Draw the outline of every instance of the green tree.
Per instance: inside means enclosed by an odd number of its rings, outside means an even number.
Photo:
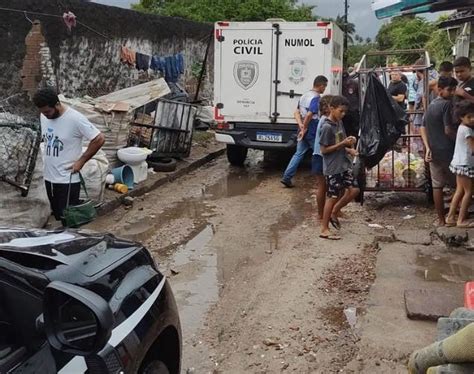
[[[377,44],[381,50],[400,50],[423,49],[429,40],[435,29],[435,25],[423,18],[411,15],[407,16],[394,17],[391,22],[382,26],[379,31],[376,37]],[[401,64],[412,64],[421,56],[417,53],[412,55],[406,55],[394,56],[394,60]]]
[[[327,19],[334,22],[335,22],[344,33],[347,31],[348,35],[348,43],[350,44],[354,43],[354,41],[353,34],[354,36],[356,30],[355,25],[354,23],[349,22],[348,21],[346,26],[345,21],[345,20],[343,16],[338,15],[335,19]]]
[[[428,41],[425,46],[429,53],[432,58],[438,63],[448,60],[452,60],[452,44],[449,39],[447,30],[442,29],[438,29],[432,33]],[[441,16],[437,21],[437,23],[446,20],[449,16]]]
[[[359,63],[363,55],[364,55],[368,52],[373,51],[377,51],[378,47],[376,43],[367,43],[365,44],[354,44],[349,46],[347,56],[348,56],[347,65],[349,66],[353,66],[357,63]],[[374,63],[374,59],[370,59],[370,63]],[[376,65],[380,64],[378,60],[377,61]]]
[[[282,18],[288,21],[303,21],[314,20],[313,12],[314,6],[298,5],[297,0],[188,0],[142,0],[137,4],[133,5],[133,9],[137,10],[165,16],[171,16],[184,18],[200,22],[214,22],[222,20],[255,21],[263,21],[269,18]]]
[[[376,41],[380,50],[426,49],[434,59],[438,62],[443,60],[450,59],[452,47],[447,34],[445,30],[438,29],[436,23],[430,22],[423,18],[411,15],[407,16],[394,17],[391,22],[386,24],[381,27],[376,37]],[[407,56],[396,56],[395,61],[404,64],[412,64],[420,55]],[[437,22],[444,20],[442,16]]]

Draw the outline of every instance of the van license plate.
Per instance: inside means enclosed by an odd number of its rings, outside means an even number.
[[[257,133],[256,137],[257,141],[271,142],[282,142],[282,134],[280,133],[260,132],[257,132]]]

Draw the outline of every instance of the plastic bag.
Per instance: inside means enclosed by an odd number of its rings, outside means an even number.
[[[88,191],[89,199],[91,200],[96,204],[100,204],[103,200],[105,189],[105,180],[109,170],[109,163],[105,153],[100,149],[84,166],[81,172],[85,182]],[[80,198],[82,200],[88,200],[82,188]],[[86,150],[83,147],[83,152]]]
[[[390,148],[391,149],[404,131],[407,123],[406,114],[403,110],[388,93],[385,88],[374,73],[369,73],[368,78],[368,84],[361,115],[360,126],[360,138],[358,148],[359,153],[366,168],[372,168],[380,162]]]

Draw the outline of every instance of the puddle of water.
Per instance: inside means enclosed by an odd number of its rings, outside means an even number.
[[[428,281],[448,282],[457,283],[464,283],[473,279],[474,279],[474,262],[472,256],[468,254],[464,255],[459,254],[455,255],[431,256],[419,253],[417,257],[416,263],[420,268],[416,271],[416,275]]]
[[[190,336],[196,332],[200,327],[204,318],[205,314],[211,305],[218,301],[217,256],[213,248],[207,246],[215,234],[212,225],[208,225],[186,244],[178,249],[170,262],[173,269],[178,269],[186,267],[186,275],[181,278],[178,277],[171,280],[173,290],[179,306],[181,319],[183,326],[183,335]]]
[[[154,234],[157,228],[170,221],[184,217],[196,220],[202,223],[213,214],[212,202],[223,198],[244,195],[260,185],[265,178],[269,178],[272,174],[266,173],[260,164],[253,164],[246,168],[231,168],[226,176],[220,179],[215,183],[203,189],[201,196],[185,199],[174,204],[162,212],[157,212],[156,217],[152,217],[153,214],[136,220],[136,221],[128,223],[119,231],[118,235],[122,237],[138,241],[144,241]]]

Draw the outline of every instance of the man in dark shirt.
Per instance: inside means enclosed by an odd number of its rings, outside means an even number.
[[[347,136],[351,136],[358,137],[360,116],[359,105],[359,90],[358,83],[357,79],[353,78],[349,74],[345,73],[343,77],[342,95],[348,100],[349,104],[348,110],[346,114],[343,119],[343,123],[345,131]]]
[[[471,75],[471,63],[468,57],[459,57],[453,62],[455,75],[459,83],[455,93],[454,102],[455,104],[463,100],[467,100],[474,103],[474,79]]]
[[[391,81],[388,88],[388,92],[401,107],[405,110],[405,102],[407,91],[407,86],[401,79],[401,74],[397,71],[393,71],[391,74]]]
[[[438,90],[439,96],[432,101],[428,107],[424,117],[421,129],[421,134],[426,150],[425,161],[429,163],[433,190],[433,198],[438,216],[438,224],[442,226],[446,225],[443,196],[443,188],[447,185],[455,186],[455,178],[448,168],[453,157],[455,142],[456,131],[453,125],[452,104],[452,98],[456,89],[457,82],[454,78],[444,77],[440,77],[438,81]]]

